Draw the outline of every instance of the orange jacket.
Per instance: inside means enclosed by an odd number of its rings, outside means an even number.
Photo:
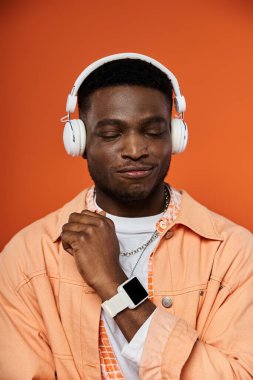
[[[252,233],[203,207],[183,191],[180,212],[174,224],[169,227],[173,235],[162,238],[153,258],[153,268],[156,311],[151,323],[145,343],[140,370],[140,379],[197,380],[251,379],[253,375],[253,241]],[[61,380],[75,380],[79,379],[96,380],[101,379],[98,346],[98,330],[101,306],[101,301],[94,291],[84,282],[76,268],[73,257],[64,251],[59,238],[62,225],[67,222],[70,213],[82,211],[85,207],[85,191],[59,210],[34,223],[17,234],[9,243],[0,256],[0,380],[56,379]],[[165,307],[164,297],[171,297],[172,307]]]

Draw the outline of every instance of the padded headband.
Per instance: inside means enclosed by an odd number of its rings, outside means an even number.
[[[102,58],[94,62],[87,67],[78,77],[75,82],[70,94],[68,96],[66,107],[67,113],[71,113],[75,111],[76,106],[77,102],[77,94],[80,87],[84,80],[95,70],[100,67],[104,64],[109,62],[124,59],[136,59],[144,61],[151,64],[161,70],[168,78],[171,82],[173,88],[174,94],[174,102],[176,110],[179,114],[183,113],[186,109],[186,105],[185,98],[181,94],[180,88],[177,80],[173,73],[167,69],[164,65],[152,58],[145,55],[140,54],[136,53],[119,53]]]

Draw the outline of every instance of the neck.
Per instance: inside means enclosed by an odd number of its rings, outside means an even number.
[[[164,188],[166,184],[162,183],[153,190],[152,192],[142,199],[138,200],[134,200],[124,201],[113,197],[104,192],[99,188],[95,185],[96,195],[96,201],[99,207],[106,212],[116,216],[129,217],[129,218],[150,216],[158,214],[165,210],[166,198]]]

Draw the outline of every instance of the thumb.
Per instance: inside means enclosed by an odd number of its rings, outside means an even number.
[[[63,236],[63,232],[61,235],[61,239],[62,245],[65,251],[66,251],[73,256],[74,256],[74,254],[73,249],[69,243],[64,240],[62,234]]]

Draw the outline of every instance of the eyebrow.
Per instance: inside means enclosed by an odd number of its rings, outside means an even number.
[[[111,119],[107,118],[109,119],[105,119],[98,121],[95,127],[97,129],[98,127],[98,129],[108,125],[115,126],[123,126],[123,127],[127,126],[128,123],[127,122],[120,119]],[[139,125],[144,126],[146,126],[152,123],[160,123],[167,124],[167,120],[164,117],[160,116],[152,116],[144,118],[139,122]]]
[[[152,116],[150,117],[144,118],[141,122],[140,124],[146,126],[150,125],[148,124],[156,123],[160,123],[167,124],[167,121],[164,117],[160,116]]]
[[[101,127],[109,125],[116,126],[125,126],[127,123],[119,119],[105,119],[98,121],[95,127],[97,130],[97,128],[101,128]]]

